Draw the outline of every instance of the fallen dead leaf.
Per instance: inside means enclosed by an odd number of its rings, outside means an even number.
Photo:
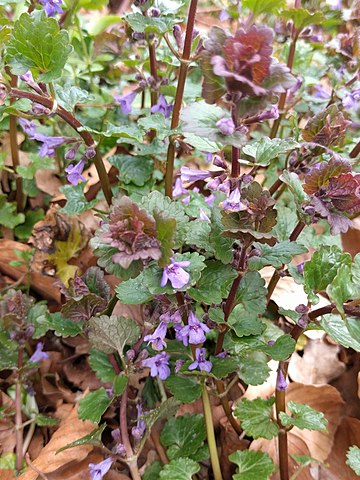
[[[0,420],[0,448],[1,454],[11,453],[14,452],[16,443],[16,437],[14,425],[11,416],[4,416]],[[13,400],[3,392],[0,392],[0,406],[6,409],[6,413],[14,412],[15,408]]]
[[[83,421],[78,418],[77,406],[74,406],[68,417],[62,423],[59,428],[52,436],[50,441],[42,450],[37,458],[32,461],[33,465],[40,471],[46,474],[53,472],[73,462],[82,462],[94,448],[90,445],[83,445],[66,450],[56,455],[56,451],[60,448],[90,433],[97,426],[89,421]],[[33,469],[29,467],[19,478],[19,480],[36,480],[39,474]]]
[[[345,233],[341,235],[342,243],[344,251],[348,252],[354,257],[360,250],[360,218],[353,219],[353,228],[351,228]]]

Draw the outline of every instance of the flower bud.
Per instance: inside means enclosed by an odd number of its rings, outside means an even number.
[[[160,17],[161,13],[161,11],[157,8],[152,8],[150,12],[150,15],[153,17]]]
[[[309,309],[306,305],[302,304],[298,305],[295,309],[296,312],[300,314],[303,314],[308,313]]]
[[[179,50],[182,50],[184,43],[184,38],[183,33],[179,25],[174,25],[173,29],[173,33],[177,46]]]
[[[134,361],[136,354],[134,350],[132,349],[131,349],[126,352],[126,358],[128,363],[130,363]]]
[[[85,154],[86,159],[90,159],[94,157],[95,157],[96,153],[96,149],[95,145],[91,145],[93,146],[90,146],[86,149]]]

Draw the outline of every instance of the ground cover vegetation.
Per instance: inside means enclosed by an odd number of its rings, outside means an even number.
[[[356,228],[360,207],[359,138],[360,113],[360,2],[356,0],[250,0],[236,1],[136,0],[132,2],[97,0],[0,0],[0,187],[0,477],[6,479],[177,480],[356,479],[360,474],[360,416],[358,386],[360,339],[360,258]]]

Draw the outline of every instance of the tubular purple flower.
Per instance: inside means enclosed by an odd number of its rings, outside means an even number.
[[[65,169],[66,174],[67,172],[67,179],[71,184],[76,185],[80,182],[85,181],[86,181],[85,177],[82,174],[85,164],[85,163],[84,159],[82,159],[75,165],[72,164],[68,165]]]
[[[114,98],[117,103],[119,103],[123,114],[126,115],[130,114],[132,110],[132,104],[137,94],[137,90],[132,92],[126,95],[121,96],[119,95],[114,95]]]
[[[221,118],[216,124],[216,126],[223,135],[232,135],[235,131],[236,128],[234,123],[232,119],[230,118]]]
[[[228,211],[237,212],[246,210],[248,208],[240,201],[241,197],[241,196],[239,188],[235,188],[231,193],[228,198],[228,199],[224,201],[222,206],[224,210]]]
[[[204,180],[211,176],[211,173],[207,170],[198,170],[192,169],[188,167],[183,166],[180,170],[181,172],[181,178],[182,182],[194,182],[200,180]]]
[[[89,469],[91,477],[91,480],[100,480],[107,474],[110,469],[113,462],[114,461],[112,457],[110,457],[97,464],[90,463],[89,465]]]
[[[170,374],[170,369],[168,363],[169,363],[170,355],[167,355],[166,352],[162,352],[152,357],[147,358],[141,362],[141,366],[150,368],[150,376],[155,377],[158,375],[161,380],[165,380]]]
[[[63,3],[62,0],[40,0],[40,1],[44,7],[46,14],[50,17],[52,17],[57,13],[61,14],[63,11],[60,6]]]
[[[181,369],[183,366],[185,362],[183,359],[178,359],[180,360],[176,360],[175,365],[175,373],[178,373]]]
[[[285,390],[288,388],[288,385],[284,377],[283,373],[281,369],[279,369],[278,372],[276,385],[276,389],[284,391]]]
[[[316,98],[322,99],[326,99],[328,100],[330,98],[330,94],[319,84],[315,84],[312,88],[313,92],[313,96]]]
[[[29,120],[23,118],[19,118],[19,121],[20,125],[24,131],[29,137],[30,139],[34,139],[34,135],[36,134],[36,125],[33,121],[29,121]]]
[[[210,222],[210,220],[205,211],[201,208],[200,209],[199,219],[203,221],[207,221]]]
[[[182,184],[181,178],[178,177],[175,181],[175,184],[173,188],[173,197],[177,197],[184,194],[188,194],[188,190],[183,187]]]
[[[228,12],[224,9],[222,9],[219,15],[219,18],[220,22],[224,22],[228,21],[231,17]]]
[[[70,147],[69,149],[66,153],[64,158],[69,161],[71,161],[75,159],[77,151],[78,151],[80,144],[81,143],[77,143]]]
[[[45,352],[43,352],[43,343],[38,341],[35,352],[33,354],[30,358],[29,361],[33,363],[37,363],[42,361],[44,359],[48,359],[49,357],[49,355]]]
[[[205,333],[209,331],[209,327],[205,324],[199,321],[199,320],[192,311],[191,313],[190,311],[188,319],[188,325],[185,325],[179,332],[184,345],[186,346],[190,343],[195,345],[203,343],[206,340]]]
[[[51,112],[51,110],[38,103],[34,102],[32,105],[31,112],[32,114],[37,115],[49,115]]]
[[[171,113],[173,109],[173,105],[167,103],[166,98],[162,95],[160,95],[157,103],[152,107],[151,108],[151,113],[159,113],[163,114],[165,118],[169,118]]]
[[[355,89],[351,92],[346,94],[342,101],[342,104],[345,109],[357,108],[359,104],[360,100],[360,88],[356,89]]]
[[[166,347],[166,343],[164,340],[165,337],[167,332],[167,326],[166,322],[162,321],[160,323],[153,333],[145,336],[143,340],[148,342],[148,344],[151,343],[151,347],[155,350],[159,351]]]
[[[215,206],[214,205],[214,201],[216,198],[214,194],[210,194],[209,196],[205,197],[205,202],[211,207]]]
[[[162,288],[167,284],[168,280],[170,280],[172,287],[176,289],[182,288],[190,281],[190,275],[181,267],[187,267],[190,265],[190,261],[183,261],[177,262],[171,257],[171,262],[168,266],[164,268],[161,283]]]
[[[143,436],[146,429],[146,421],[140,418],[143,414],[142,404],[138,404],[136,405],[137,411],[137,423],[135,427],[133,427],[131,431],[133,436],[136,440],[140,440]]]
[[[279,113],[278,108],[277,106],[273,106],[270,110],[265,111],[261,113],[256,117],[258,119],[255,121],[259,122],[267,120],[270,120],[279,118]]]
[[[201,372],[202,371],[210,372],[212,368],[212,362],[206,360],[206,349],[204,348],[196,348],[195,357],[196,357],[195,361],[191,364],[190,364],[188,368],[189,370],[193,370],[198,368]]]

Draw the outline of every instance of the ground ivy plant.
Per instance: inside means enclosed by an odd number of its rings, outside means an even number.
[[[79,418],[100,424],[91,434],[63,448],[89,443],[101,447],[105,460],[89,466],[92,480],[100,480],[111,468],[127,470],[133,480],[223,478],[213,423],[211,397],[220,402],[234,432],[250,439],[278,439],[279,465],[264,451],[238,450],[228,457],[234,465],[234,479],[267,480],[279,468],[281,480],[289,480],[287,433],[292,429],[326,430],[325,415],[304,404],[286,400],[288,363],[300,336],[306,329],[322,329],[341,345],[360,351],[359,310],[360,257],[342,252],[339,239],[360,212],[360,177],[357,159],[360,149],[358,133],[360,100],[358,2],[334,2],[297,0],[291,9],[284,0],[228,2],[215,12],[221,21],[201,32],[196,29],[197,10],[221,2],[134,0],[126,13],[106,15],[107,1],[99,0],[0,1],[1,78],[0,91],[0,127],[10,138],[10,165],[0,153],[0,167],[9,180],[0,193],[0,225],[26,242],[36,222],[44,217],[44,210],[31,211],[29,201],[39,193],[34,176],[40,168],[53,169],[61,182],[66,203],[59,212],[72,217],[93,209],[100,225],[90,243],[98,263],[63,280],[61,311],[49,312],[44,301],[35,303],[29,292],[9,291],[2,295],[0,368],[14,371],[14,384],[7,393],[15,399],[17,444],[15,469],[20,472],[23,467],[25,430],[31,439],[33,426],[50,424],[52,419],[40,414],[30,385],[45,354],[41,338],[48,332],[62,337],[84,335],[92,345],[88,362],[104,386],[87,394],[78,405]],[[275,395],[267,399],[229,401],[235,385],[260,385],[268,379],[270,359],[278,362]],[[279,281],[286,276],[306,292],[308,302],[288,311],[271,299]],[[144,469],[142,453],[151,437],[160,459]],[[202,412],[174,417],[181,404],[202,401]],[[116,304],[138,306],[141,319],[113,313]],[[84,172],[93,164],[97,170],[99,189],[88,189]],[[348,452],[347,464],[359,474],[359,448],[353,445]],[[120,412],[118,425],[108,424],[104,415],[110,407]],[[106,280],[105,273],[118,278],[114,293]],[[141,375],[146,383],[136,389],[131,378]],[[29,163],[22,165],[18,150],[28,153]],[[31,254],[20,259],[31,269]],[[321,296],[327,300],[326,306],[316,307]],[[310,251],[305,263],[296,259]],[[297,457],[300,467],[309,460]],[[22,424],[22,411],[30,420]],[[18,135],[26,139],[19,146]]]

